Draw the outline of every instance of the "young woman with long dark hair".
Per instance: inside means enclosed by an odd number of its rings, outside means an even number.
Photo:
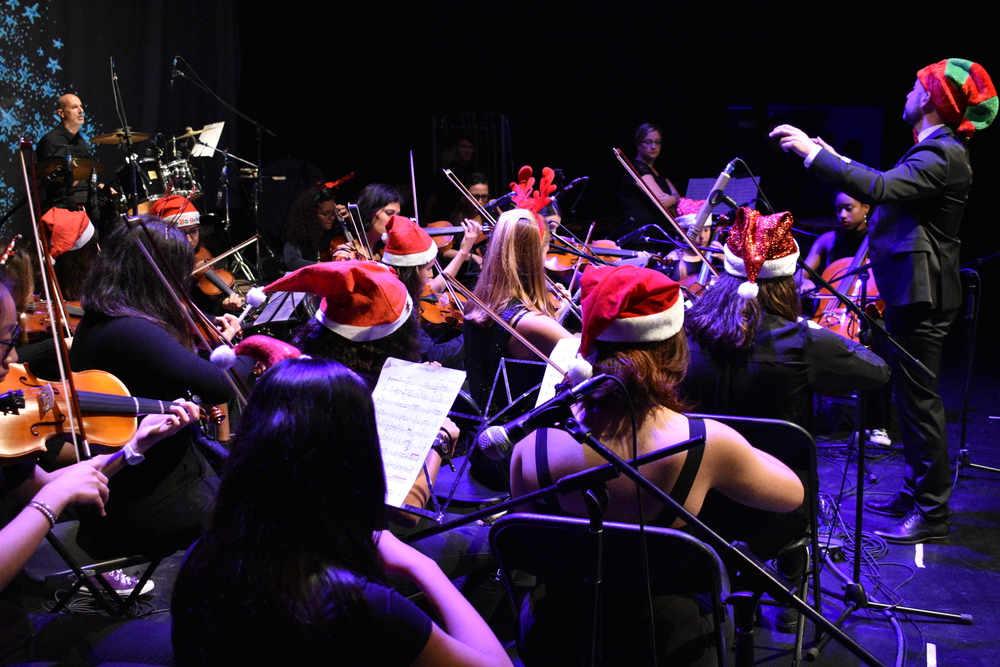
[[[125,225],[121,225],[107,238],[84,287],[83,304],[86,313],[77,330],[71,352],[73,370],[104,370],[120,378],[133,396],[171,400],[191,392],[207,406],[228,403],[236,393],[223,372],[195,351],[194,334],[187,329],[181,310],[142,253]],[[143,465],[125,470],[112,484],[112,498],[105,517],[82,517],[78,543],[93,557],[117,556],[123,553],[154,553],[188,546],[207,521],[218,478],[194,443],[200,435],[191,427],[166,440],[148,455]],[[152,236],[152,240],[139,228],[138,237],[164,272],[170,270],[179,277],[190,276],[195,261],[192,249],[183,232],[154,216],[140,216]],[[234,370],[245,376],[251,371],[252,359],[238,356]],[[225,322],[224,336],[231,337],[239,329],[232,314],[218,320]],[[163,257],[162,263],[152,248],[154,241]]]
[[[431,560],[399,542],[384,527],[385,481],[369,386],[337,361],[304,357],[281,362],[263,375],[250,399],[241,432],[236,436],[209,528],[192,550],[177,579],[172,607],[174,643],[177,665],[275,665],[279,664],[424,665],[511,665],[494,634]],[[387,573],[409,578],[421,589],[440,620],[440,626],[385,584]]]

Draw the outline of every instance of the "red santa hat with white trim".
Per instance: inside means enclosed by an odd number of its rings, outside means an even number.
[[[595,341],[639,343],[665,341],[683,329],[684,307],[678,283],[658,272],[629,265],[613,266],[591,266],[585,270],[582,279],[582,332],[580,355],[586,358]],[[587,362],[576,361],[570,371],[570,377],[575,382],[590,376],[592,371]]]
[[[60,208],[51,208],[40,218],[50,232],[49,240],[51,256],[54,259],[69,251],[80,249],[94,237],[95,229],[86,213],[82,211],[71,211]]]
[[[422,266],[434,260],[438,253],[438,248],[427,232],[410,219],[403,216],[395,215],[386,223],[386,231],[383,235],[383,240],[386,244],[383,250],[382,262],[395,267],[414,266]]]
[[[725,270],[731,275],[748,279],[739,286],[738,293],[741,298],[748,300],[756,297],[759,291],[756,281],[760,279],[784,277],[794,274],[799,256],[799,248],[791,232],[794,219],[788,211],[764,216],[758,211],[741,206],[738,211],[725,246]]]
[[[370,261],[349,260],[340,262],[326,262],[303,267],[277,280],[260,290],[265,293],[279,291],[312,293],[323,297],[315,318],[332,331],[352,341],[369,341],[384,338],[401,327],[412,316],[413,304],[404,285],[390,267]],[[251,303],[258,301],[261,294],[247,295]]]
[[[179,228],[185,228],[200,224],[200,213],[189,198],[177,195],[172,195],[156,200],[149,210],[149,214],[156,216],[167,222],[173,223]]]

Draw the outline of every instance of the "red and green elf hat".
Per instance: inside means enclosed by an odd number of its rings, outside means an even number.
[[[987,128],[995,119],[998,109],[997,93],[989,76],[981,65],[964,59],[950,58],[928,66],[918,71],[916,76],[929,94],[936,109],[946,123],[956,126],[957,132],[967,139],[972,137],[975,132]]]

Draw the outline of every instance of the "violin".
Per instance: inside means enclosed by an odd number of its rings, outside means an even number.
[[[461,329],[464,321],[463,309],[467,299],[463,296],[457,293],[452,294],[447,291],[440,293],[434,293],[428,283],[424,288],[419,301],[420,316],[423,321],[432,326],[447,326],[457,329]]]
[[[620,248],[614,241],[605,239],[596,241],[590,244],[576,244],[560,239],[560,241],[579,253],[592,256],[603,263],[612,263],[623,258],[634,258],[640,256],[641,252]],[[555,272],[573,271],[579,265],[581,269],[591,261],[576,254],[568,252],[560,245],[551,245],[544,264],[546,269]]]
[[[37,295],[32,295],[28,308],[20,317],[21,326],[29,340],[51,332],[51,321],[48,311],[48,302]],[[84,314],[82,306],[80,301],[64,301],[65,311],[68,316],[67,323],[71,332],[75,331]]]
[[[5,465],[47,450],[49,440],[56,436],[68,434],[68,400],[63,392],[61,383],[51,383],[34,376],[24,364],[13,363],[7,376],[0,384],[0,457],[0,465]],[[72,372],[78,402],[83,416],[83,428],[90,443],[115,448],[123,446],[132,440],[137,430],[137,417],[141,415],[168,414],[172,403],[168,401],[132,397],[122,382],[112,374],[101,371]],[[218,415],[213,412],[202,416],[217,424]]]
[[[237,293],[232,289],[235,285],[235,278],[228,270],[221,268],[204,268],[200,269],[196,267],[194,273],[198,280],[198,288],[205,296],[213,298],[224,298]],[[202,264],[212,261],[214,257],[208,249],[203,246],[198,248],[195,257]]]

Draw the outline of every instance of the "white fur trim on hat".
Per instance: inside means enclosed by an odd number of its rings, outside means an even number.
[[[213,365],[222,370],[228,370],[234,366],[236,359],[236,354],[231,346],[223,342],[213,350],[210,355],[210,360]]]
[[[259,287],[252,287],[247,294],[247,300],[250,305],[254,307],[258,307],[264,303],[267,299],[267,294]]]
[[[607,328],[595,339],[608,342],[650,342],[666,340],[680,331],[683,327],[684,299],[679,297],[672,306],[663,311],[649,315],[628,318],[622,317],[612,320]]]
[[[383,250],[382,261],[387,264],[398,267],[413,266],[422,266],[432,261],[437,257],[438,251],[436,244],[432,240],[429,248],[423,252],[417,253],[397,255]]]
[[[795,274],[799,254],[798,245],[796,241],[796,252],[776,259],[766,260],[759,271],[757,278],[762,279],[784,277]],[[725,269],[729,274],[740,277],[747,277],[744,260],[738,257],[732,252],[727,243],[724,247],[725,263]]]
[[[322,308],[317,311],[315,319],[332,331],[352,341],[368,341],[381,339],[396,331],[411,317],[413,306],[412,300],[407,293],[405,305],[400,316],[394,322],[366,327],[336,323],[326,315]]]

